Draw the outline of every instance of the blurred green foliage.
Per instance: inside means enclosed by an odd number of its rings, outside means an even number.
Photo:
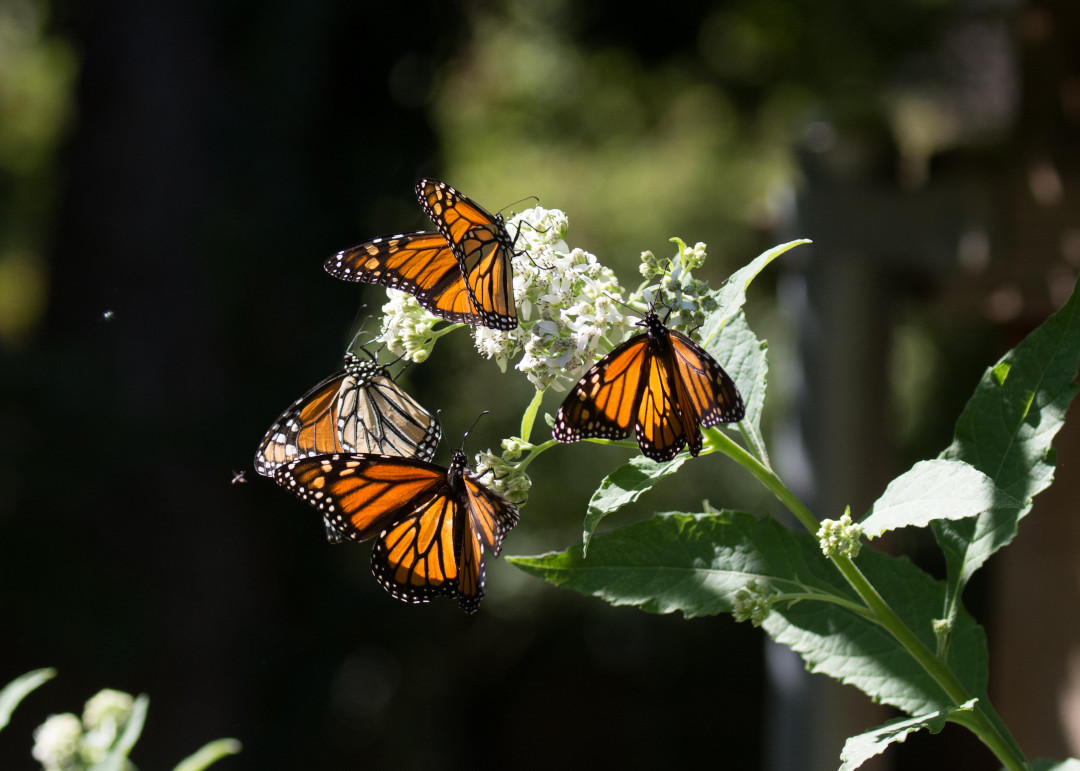
[[[0,345],[14,345],[26,337],[45,309],[47,267],[42,255],[57,193],[56,153],[70,123],[72,111],[72,88],[77,68],[77,59],[70,45],[60,37],[47,33],[49,4],[43,0],[8,0],[0,6],[0,203],[0,318]]]

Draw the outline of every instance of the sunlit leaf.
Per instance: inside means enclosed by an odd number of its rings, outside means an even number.
[[[951,715],[961,711],[971,711],[978,699],[972,699],[957,707],[950,707],[925,715],[914,717],[896,719],[858,735],[848,738],[841,753],[841,765],[838,771],[853,771],[859,767],[867,760],[883,752],[890,744],[903,742],[909,734],[924,729],[933,734],[939,733]]]
[[[890,530],[911,526],[925,526],[935,520],[957,520],[975,516],[984,512],[1017,513],[1022,504],[998,488],[990,478],[963,461],[931,460],[918,462],[911,469],[890,482],[883,494],[873,505],[861,523],[868,538],[875,538]]]
[[[821,553],[813,536],[789,531],[771,518],[757,519],[743,512],[717,515],[666,514],[595,536],[586,560],[579,545],[560,553],[509,559],[515,565],[554,584],[602,599],[613,605],[630,605],[655,614],[680,611],[688,617],[733,612],[740,592],[755,584],[758,591],[781,597],[761,625],[773,638],[800,653],[809,668],[858,687],[875,700],[894,705],[910,714],[925,714],[946,708],[952,703],[938,684],[887,631],[870,619],[854,591]],[[941,610],[945,587],[907,560],[864,549],[855,563],[909,628],[932,650],[935,640],[931,620]],[[985,695],[987,664],[986,640],[982,628],[962,609],[957,616],[953,644],[947,662],[971,695]]]
[[[722,327],[739,312],[745,303],[747,289],[756,276],[771,262],[798,245],[811,243],[810,239],[798,239],[769,249],[732,274],[724,285],[713,293],[721,312],[710,315],[700,331],[701,337],[707,349]]]
[[[992,479],[998,487],[1023,504],[1020,509],[994,509],[971,519],[954,522],[934,522],[933,529],[947,560],[950,613],[954,610],[969,578],[994,552],[1011,542],[1017,533],[1018,521],[1030,511],[1033,497],[1052,483],[1056,461],[1051,443],[1064,422],[1066,412],[1078,389],[1075,383],[1080,362],[1080,294],[1075,290],[1065,305],[985,373],[957,423],[953,442],[940,457],[965,461]]]

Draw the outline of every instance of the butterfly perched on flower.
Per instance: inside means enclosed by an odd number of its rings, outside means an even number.
[[[275,470],[275,480],[320,510],[329,525],[351,540],[362,541],[376,537],[370,564],[377,580],[395,599],[419,604],[441,595],[456,596],[460,607],[468,613],[476,611],[484,593],[485,575],[483,557],[485,548],[497,557],[506,534],[519,521],[516,507],[483,485],[468,469],[466,455],[458,448],[448,469],[416,459],[366,454],[332,454],[296,460]]]
[[[422,179],[416,185],[416,194],[425,212],[437,227],[438,232],[418,232],[375,239],[337,253],[324,263],[325,271],[342,280],[380,284],[413,294],[421,306],[436,315],[453,322],[504,330],[515,329],[518,323],[514,299],[512,263],[514,243],[507,232],[502,214],[493,215],[450,186],[436,180]]]
[[[701,428],[742,420],[746,412],[742,398],[733,381],[711,355],[681,332],[667,328],[651,308],[642,321],[645,331],[622,343],[592,366],[572,389],[557,412],[551,435],[560,442],[576,442],[583,438],[621,439],[633,432],[643,454],[656,461],[671,460],[686,444],[694,457],[698,455],[703,445]]]
[[[319,383],[293,403],[274,423],[263,438],[255,455],[255,470],[263,476],[272,477],[276,468],[298,458],[327,453],[377,453],[431,460],[441,436],[441,428],[437,420],[390,378],[387,371],[370,352],[364,350],[371,360],[365,360],[351,352],[346,353],[344,369]],[[327,526],[327,536],[333,543],[341,540],[337,530]]]

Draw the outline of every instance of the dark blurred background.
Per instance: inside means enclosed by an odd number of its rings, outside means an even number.
[[[383,290],[333,281],[320,267],[330,253],[375,236],[428,227],[411,193],[419,176],[443,178],[494,211],[530,195],[570,214],[569,244],[591,250],[634,286],[639,251],[671,254],[670,236],[710,245],[703,276],[717,282],[765,248],[797,236],[813,238],[753,284],[749,322],[770,344],[768,425],[779,470],[823,518],[864,511],[892,476],[942,449],[981,371],[1064,301],[1080,264],[1080,10],[1074,0],[724,0],[653,5],[646,16],[612,0],[409,3],[0,0],[0,684],[34,667],[56,666],[60,677],[29,697],[0,736],[0,768],[30,768],[31,731],[50,713],[76,710],[102,686],[151,695],[149,719],[132,759],[143,769],[168,768],[209,739],[233,735],[245,748],[220,768],[670,767],[702,764],[775,770],[836,768],[843,738],[893,716],[857,693],[829,683],[733,620],[650,616],[553,589],[493,560],[481,612],[466,618],[449,600],[415,608],[392,601],[370,578],[367,546],[325,544],[315,513],[251,471],[253,450],[276,415],[338,366],[360,315],[383,301]],[[1080,754],[1080,698],[1075,460],[1080,454],[1075,426],[1059,438],[1060,483],[1040,500],[1017,541],[978,576],[967,601],[991,634],[991,696],[1029,756]],[[443,463],[481,409],[493,410],[468,440],[473,452],[513,434],[531,392],[526,382],[477,357],[460,332],[401,380],[427,406],[444,410]],[[547,452],[532,468],[535,490],[504,551],[528,555],[575,544],[590,491],[628,452],[579,445]],[[610,524],[702,502],[765,512],[770,504],[732,465],[708,457]],[[876,768],[992,767],[992,758],[959,728],[911,738]],[[941,575],[931,543],[903,532],[889,544]]]

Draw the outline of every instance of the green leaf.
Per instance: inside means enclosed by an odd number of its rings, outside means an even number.
[[[1078,389],[1075,383],[1080,362],[1080,295],[1074,286],[1074,293],[1063,307],[985,373],[957,423],[953,443],[941,454],[941,458],[965,461],[992,479],[998,487],[1023,504],[1019,510],[996,509],[959,522],[934,522],[933,529],[947,560],[949,599],[947,612],[951,618],[968,579],[996,551],[1014,540],[1020,519],[1030,511],[1033,497],[1051,484],[1056,464],[1051,442],[1064,423],[1065,414]]]
[[[972,699],[957,707],[950,707],[922,716],[896,719],[848,739],[841,753],[841,765],[838,771],[853,771],[869,759],[883,752],[890,744],[905,741],[908,734],[925,729],[934,734],[939,733],[952,714],[962,711],[971,711],[978,699]]]
[[[967,463],[947,460],[919,461],[908,471],[893,480],[872,507],[861,523],[868,538],[875,538],[887,531],[909,526],[925,526],[935,520],[957,520],[975,516],[984,512],[1018,513],[1022,504],[997,487],[993,480]]]
[[[669,461],[663,462],[656,462],[644,456],[637,456],[605,478],[590,500],[584,522],[582,552],[585,557],[594,532],[600,521],[607,515],[635,501],[656,484],[677,471],[689,456],[683,454]]]
[[[791,534],[774,520],[757,520],[747,514],[715,515],[665,514],[595,536],[587,561],[579,545],[560,553],[507,559],[515,565],[554,584],[604,599],[614,605],[636,605],[649,612],[666,613],[678,610],[690,617],[733,611],[735,593],[752,578],[785,584],[796,571],[806,580],[828,592],[829,581],[814,577],[815,571],[833,572],[824,558],[814,559],[814,567],[803,562],[802,546],[792,540]]]
[[[531,431],[534,425],[535,419],[542,402],[545,392],[544,390],[537,390],[530,403],[523,414],[519,437],[527,443],[530,439]]]
[[[893,705],[909,715],[925,714],[947,708],[953,702],[934,680],[886,630],[868,619],[824,608],[819,603],[801,602],[772,612],[762,625],[775,640],[790,647],[802,656],[810,670],[822,673],[858,688],[875,700]],[[918,636],[925,646],[933,650],[936,640],[931,620],[944,601],[944,586],[903,557],[894,557],[864,548],[855,561],[861,571],[908,628]],[[988,654],[985,633],[965,610],[958,608],[953,644],[945,659],[969,694],[980,697],[986,696]]]
[[[768,363],[766,353],[768,343],[759,339],[748,326],[744,314],[740,312],[725,325],[706,350],[720,363],[735,382],[743,398],[746,408],[746,415],[738,425],[750,448],[756,456],[768,465],[768,458],[760,427],[767,382]],[[706,430],[706,437],[712,431],[718,431],[719,427]]]
[[[238,740],[231,738],[224,738],[210,742],[183,760],[175,767],[174,771],[201,771],[223,757],[238,754],[242,749],[242,745]]]
[[[689,617],[733,611],[738,592],[752,582],[776,595],[774,606],[762,625],[772,637],[800,653],[809,668],[856,686],[876,700],[893,705],[910,714],[924,714],[947,708],[951,702],[935,681],[886,630],[872,621],[853,589],[817,549],[816,539],[804,533],[792,533],[771,518],[757,519],[743,512],[717,515],[665,514],[594,537],[587,561],[579,545],[561,553],[508,559],[515,565],[554,584],[603,599],[613,605],[631,605],[656,614],[680,611]],[[935,641],[931,620],[942,605],[945,587],[904,558],[890,557],[867,549],[856,560],[857,565],[909,628],[931,649]],[[986,640],[982,628],[962,609],[957,616],[954,645],[947,661],[968,692],[980,697],[985,693],[987,662]]]
[[[44,683],[56,676],[56,670],[51,668],[43,668],[28,672],[16,678],[6,685],[0,692],[0,731],[9,724],[11,715],[20,702],[30,693]]]
[[[125,762],[139,738],[144,725],[149,703],[149,697],[141,693],[135,700],[124,724],[123,730],[110,749],[106,757],[91,767],[92,771],[122,771],[125,766]]]
[[[701,338],[704,342],[704,347],[708,348],[720,330],[745,304],[746,291],[753,279],[770,263],[786,252],[798,245],[811,243],[810,239],[799,239],[772,248],[761,254],[745,266],[732,274],[722,287],[712,293],[719,307],[720,311],[711,315],[706,321],[701,330]]]

